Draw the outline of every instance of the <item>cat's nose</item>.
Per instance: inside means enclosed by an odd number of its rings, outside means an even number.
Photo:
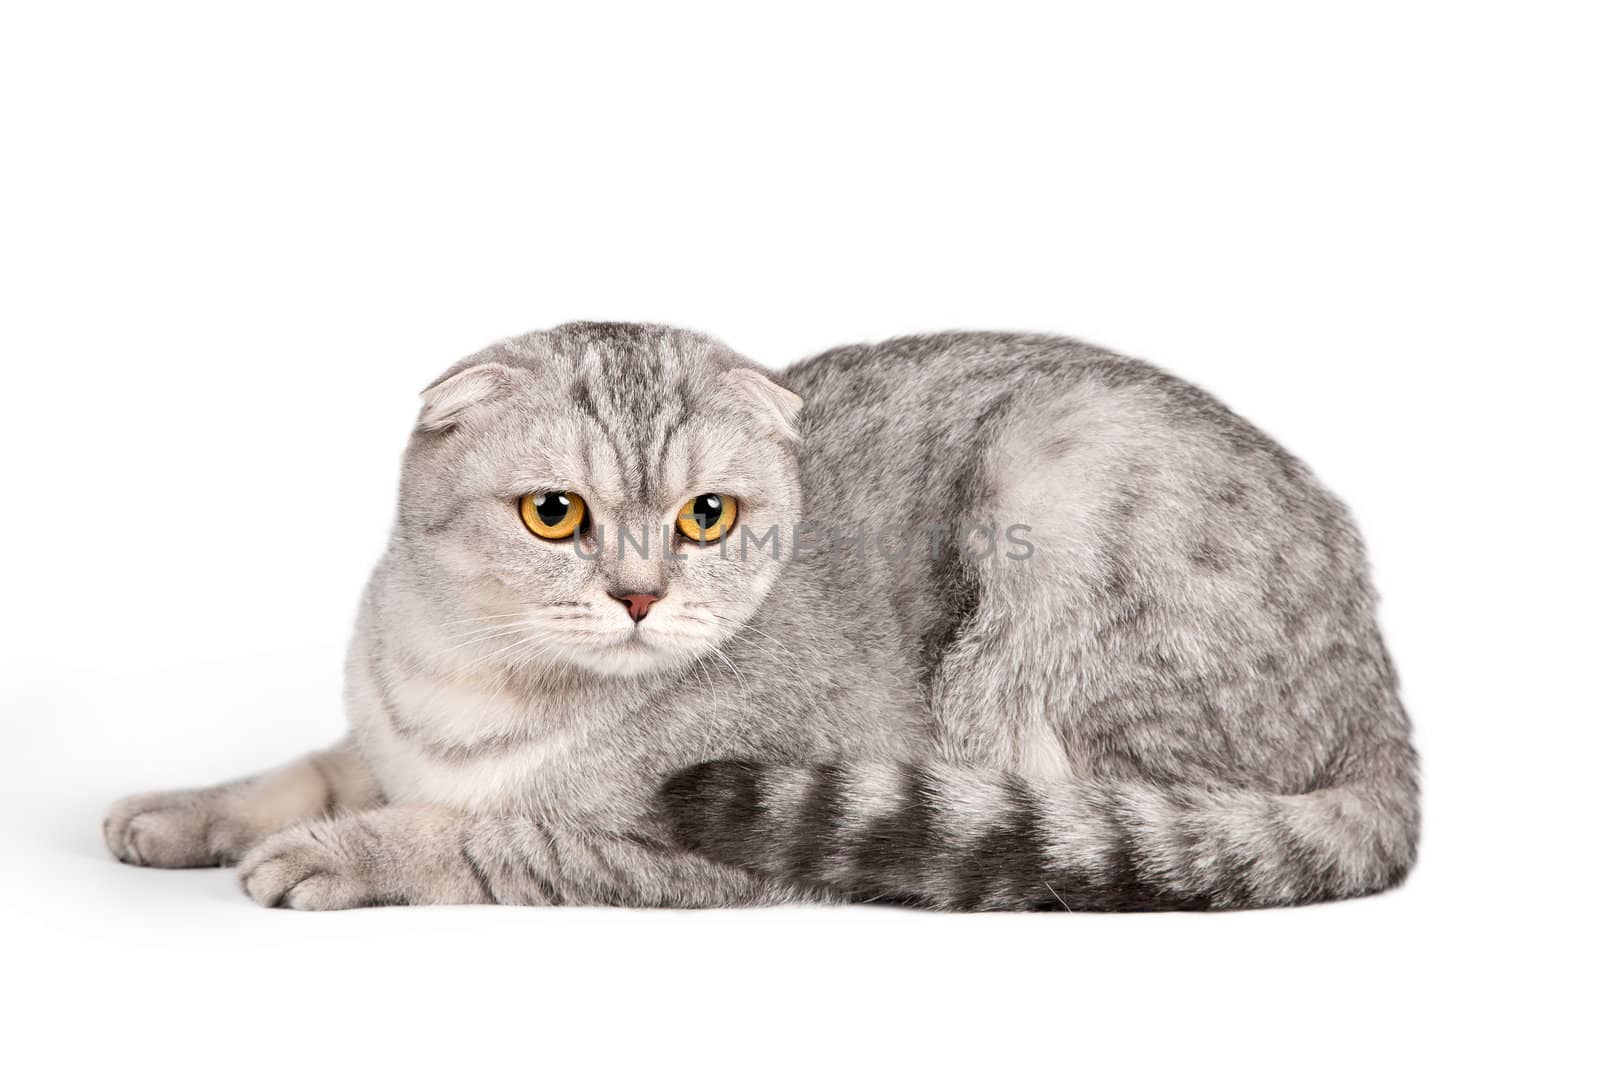
[[[660,594],[652,593],[640,593],[616,594],[607,594],[626,606],[629,614],[633,621],[637,623],[646,617],[651,606],[660,599]]]

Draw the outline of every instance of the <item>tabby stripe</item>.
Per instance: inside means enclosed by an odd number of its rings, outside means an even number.
[[[861,876],[870,895],[903,899],[924,891],[923,877],[935,864],[934,858],[942,841],[935,825],[936,790],[929,775],[920,767],[904,766],[901,771],[900,808],[869,825],[855,848],[852,862],[856,875]]]
[[[481,864],[472,854],[466,846],[462,845],[459,849],[460,857],[479,888],[486,902],[498,905],[499,901],[493,891],[489,877]]]
[[[551,877],[546,877],[538,873],[534,866],[530,865],[528,871],[549,905],[562,906],[565,901],[561,894],[562,880],[564,872],[561,856],[555,839],[543,820],[534,817],[532,821],[535,831],[544,843],[550,864]]]
[[[1037,802],[1019,780],[1010,778],[1005,787],[1007,807],[999,822],[987,830],[955,864],[952,904],[957,909],[974,910],[1026,902],[1045,908],[1063,909],[1059,896],[1050,894],[1050,888],[1061,889],[1047,878],[1047,864]],[[992,897],[989,891],[999,888]]]
[[[1284,849],[1286,862],[1295,873],[1294,886],[1297,893],[1296,901],[1311,902],[1333,897],[1337,889],[1337,862],[1307,842],[1290,821],[1285,810],[1280,807],[1272,811],[1272,823]]]
[[[842,799],[842,769],[836,764],[825,764],[812,769],[812,782],[795,824],[787,854],[786,873],[800,883],[825,884],[828,880],[826,866],[845,815]]]

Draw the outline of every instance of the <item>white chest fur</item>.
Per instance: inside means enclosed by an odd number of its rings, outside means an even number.
[[[397,674],[377,659],[352,660],[346,699],[352,726],[387,798],[393,802],[427,802],[475,812],[493,812],[524,806],[537,799],[541,772],[561,761],[576,744],[572,730],[554,726],[527,699],[487,676],[460,678],[442,675]]]

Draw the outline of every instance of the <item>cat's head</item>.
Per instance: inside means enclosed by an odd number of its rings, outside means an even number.
[[[633,675],[666,669],[701,656],[732,634],[761,605],[783,565],[769,542],[759,546],[753,538],[789,532],[800,517],[801,503],[795,450],[800,399],[719,342],[697,334],[650,325],[577,323],[504,341],[457,364],[423,392],[423,406],[406,455],[391,563],[444,637],[478,660],[532,669],[562,667],[607,675]]]

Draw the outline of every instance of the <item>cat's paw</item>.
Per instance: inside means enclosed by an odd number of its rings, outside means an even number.
[[[305,910],[333,910],[393,904],[402,900],[380,893],[371,875],[368,859],[348,825],[321,820],[291,828],[268,838],[246,856],[239,866],[239,880],[246,893],[263,907]]]
[[[224,794],[218,789],[160,792],[132,796],[114,803],[104,819],[102,829],[107,848],[117,859],[128,864],[166,868],[216,867],[235,859],[239,850],[236,826],[228,815]]]

